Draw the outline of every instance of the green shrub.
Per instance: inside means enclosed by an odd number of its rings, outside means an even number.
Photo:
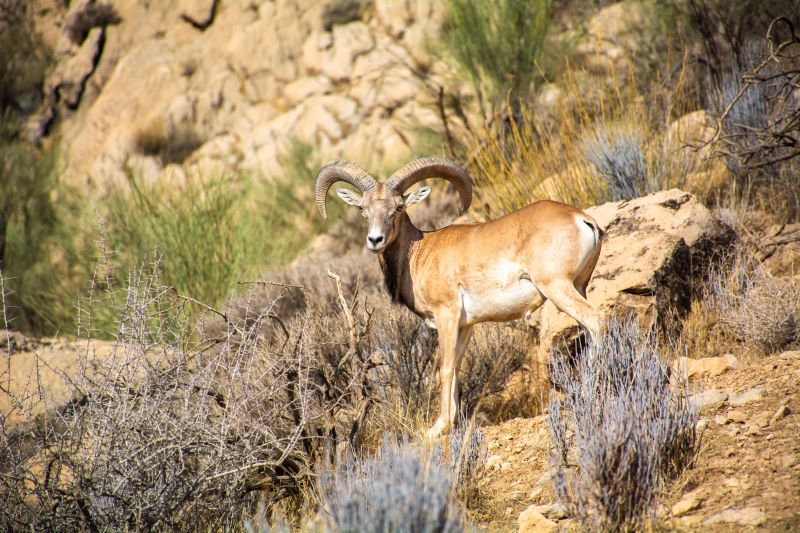
[[[699,184],[688,179],[691,173],[703,170],[706,163],[684,149],[679,136],[666,134],[662,127],[694,108],[693,96],[683,93],[684,87],[671,88],[655,84],[649,87],[638,87],[632,78],[610,88],[595,87],[579,72],[569,72],[563,78],[564,95],[552,110],[552,124],[541,121],[534,104],[521,104],[518,121],[507,124],[495,122],[475,131],[467,141],[472,173],[479,201],[475,207],[492,219],[536,200],[550,199],[585,207],[624,197],[677,187],[704,194]]]
[[[146,183],[137,176],[129,175],[129,190],[115,191],[108,201],[108,248],[115,253],[119,271],[125,273],[137,268],[145,257],[156,255],[159,259],[163,280],[180,294],[194,298],[210,305],[218,305],[226,299],[241,280],[256,275],[260,269],[283,265],[291,261],[320,227],[313,202],[302,197],[302,190],[311,188],[313,173],[309,168],[313,159],[309,146],[294,142],[284,158],[282,175],[266,180],[246,174],[219,174],[207,177],[190,174],[182,185],[167,185],[162,182]]]
[[[255,191],[258,201],[258,211],[268,216],[267,224],[261,237],[265,242],[265,256],[261,263],[262,267],[272,267],[284,265],[292,261],[307,244],[312,237],[328,229],[324,220],[319,216],[313,197],[313,186],[315,176],[322,164],[310,145],[295,139],[290,142],[288,149],[280,160],[281,166],[281,173]],[[329,202],[328,214],[336,220],[344,211],[342,202]]]
[[[79,293],[77,279],[85,279],[87,272],[80,268],[86,263],[78,258],[86,253],[76,231],[80,203],[73,192],[68,190],[58,181],[57,162],[57,148],[38,149],[21,140],[23,122],[39,105],[42,99],[45,75],[50,62],[50,53],[35,30],[30,3],[25,0],[0,0],[0,272],[2,276],[9,322],[6,326],[37,334],[73,332],[75,303]]]
[[[491,105],[498,105],[508,100],[514,108],[527,93],[532,85],[541,81],[543,47],[546,34],[551,18],[552,0],[496,0],[492,1],[472,0],[448,0],[450,19],[443,36],[444,54],[453,60],[468,75],[481,101],[488,100]]]
[[[162,268],[165,281],[180,293],[211,303],[219,302],[228,292],[235,281],[234,276],[241,271],[250,258],[245,254],[258,252],[246,225],[247,215],[241,208],[247,196],[248,184],[220,174],[207,180],[192,175],[182,187],[170,188],[161,183],[147,184],[130,174],[129,179],[130,191],[117,191],[111,195],[108,206],[109,248],[115,252],[123,272],[132,271],[144,257],[154,252],[162,258]]]
[[[88,279],[93,254],[81,237],[80,225],[82,208],[75,194],[58,181],[56,149],[38,150],[24,143],[6,140],[0,144],[0,269],[4,278],[12,327],[35,334],[74,333],[74,311],[81,285]]]
[[[43,92],[43,80],[50,61],[50,53],[36,32],[30,11],[32,7],[27,0],[0,0],[0,118],[5,119],[12,113],[15,117],[33,111],[41,100]]]

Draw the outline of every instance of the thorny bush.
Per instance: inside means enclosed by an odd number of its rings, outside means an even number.
[[[190,302],[159,283],[158,266],[131,274],[120,313],[118,335],[108,356],[93,356],[94,345],[87,341],[77,375],[63,377],[70,385],[75,399],[65,407],[13,428],[3,425],[0,440],[0,526],[5,530],[27,529],[68,531],[136,528],[181,530],[234,527],[251,513],[257,501],[268,503],[300,494],[319,455],[343,440],[356,439],[359,416],[363,416],[371,350],[365,341],[370,318],[360,305],[348,303],[337,312],[350,318],[330,321],[320,328],[321,317],[307,313],[286,324],[274,312],[275,304],[255,308],[247,298],[238,311],[243,320],[227,322],[213,339],[184,322]],[[27,398],[18,398],[18,410],[29,409],[47,393],[35,387]],[[328,335],[310,338],[306,332],[328,331]]]
[[[56,410],[46,388],[34,380],[31,389],[15,398],[15,418],[24,422],[0,425],[0,528],[72,531],[135,528],[181,530],[236,528],[255,513],[259,502],[269,507],[281,500],[314,507],[313,478],[320,465],[334,464],[343,453],[366,454],[385,432],[413,433],[415,421],[402,417],[413,411],[402,403],[419,401],[406,389],[419,385],[395,361],[433,353],[431,340],[408,342],[418,323],[407,313],[402,320],[379,322],[374,316],[381,311],[383,319],[403,312],[398,308],[371,308],[361,290],[362,264],[348,260],[331,265],[343,275],[325,275],[320,268],[303,270],[295,279],[308,285],[278,281],[263,291],[257,283],[248,295],[220,312],[161,284],[159,264],[131,272],[120,297],[101,290],[81,306],[81,325],[85,343],[76,375],[62,376],[74,400]],[[93,314],[111,306],[120,326],[107,356],[91,338]],[[488,334],[477,355],[496,361],[501,350],[516,355],[525,345],[506,351],[500,329],[495,337]],[[479,371],[472,386],[481,391],[498,390],[508,375]],[[436,397],[436,364],[428,364],[418,378],[433,389],[422,411],[430,411]],[[474,493],[473,474],[461,467],[453,470],[464,501]],[[192,324],[190,306],[201,306],[209,313],[197,324]],[[47,402],[45,413],[34,417],[35,407]],[[299,273],[287,271],[285,279]]]
[[[771,202],[777,196],[780,202],[772,207],[792,220],[800,216],[800,189],[797,178],[800,167],[800,140],[796,137],[800,122],[800,100],[796,89],[800,80],[800,34],[797,30],[798,19],[795,12],[786,11],[786,16],[774,19],[767,29],[765,39],[748,41],[742,44],[736,65],[720,78],[719,84],[710,99],[717,122],[717,132],[712,142],[716,153],[724,158],[739,185],[746,190],[747,185],[768,189]]]

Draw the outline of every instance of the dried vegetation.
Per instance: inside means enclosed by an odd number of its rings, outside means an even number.
[[[697,449],[698,439],[695,428],[700,413],[688,401],[689,389],[679,375],[671,378],[668,368],[659,358],[657,340],[654,334],[641,331],[634,322],[612,323],[602,341],[590,345],[574,364],[566,354],[553,354],[551,373],[556,386],[563,390],[564,399],[554,397],[549,405],[550,429],[554,444],[552,459],[556,470],[555,487],[557,495],[587,529],[604,531],[637,530],[652,519],[659,491],[689,464]]]
[[[375,308],[360,290],[359,273],[363,263],[337,264],[347,276],[300,269],[292,283],[274,283],[269,292],[256,283],[248,294],[220,312],[161,284],[160,263],[135,270],[116,296],[83,302],[81,332],[90,333],[97,309],[117,314],[118,330],[111,354],[95,358],[87,343],[78,375],[63,376],[74,398],[66,407],[37,418],[31,415],[34,406],[49,399],[36,383],[16,398],[15,417],[25,420],[12,427],[3,424],[0,446],[0,525],[9,531],[28,528],[67,531],[135,528],[189,530],[237,527],[256,513],[259,503],[269,509],[315,507],[314,480],[321,468],[350,469],[354,474],[368,468],[400,477],[384,480],[387,490],[403,489],[397,479],[420,484],[450,510],[444,524],[464,524],[462,502],[472,499],[481,463],[480,434],[465,421],[450,450],[436,450],[435,471],[423,454],[389,444],[382,436],[387,432],[413,437],[429,420],[437,392],[436,365],[425,334],[408,336],[418,322],[397,309]],[[509,372],[516,369],[523,346],[510,356],[508,364],[469,376],[464,395],[477,400],[486,391],[501,390]],[[472,357],[488,361],[504,352],[507,338],[489,335]],[[414,357],[423,354],[432,359],[414,371],[408,369]],[[192,320],[197,305],[208,312],[198,324]],[[381,449],[391,461],[370,459],[374,450]],[[339,463],[346,456],[365,458],[357,462]],[[423,522],[431,518],[423,508],[416,509]],[[415,486],[405,486],[415,498],[421,497]]]

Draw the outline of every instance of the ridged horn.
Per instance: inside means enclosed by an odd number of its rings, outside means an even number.
[[[340,181],[345,182],[355,187],[360,191],[364,193],[374,187],[376,183],[373,177],[358,165],[349,161],[345,161],[338,160],[325,165],[319,172],[316,177],[315,193],[317,206],[323,218],[327,219],[326,204],[326,198],[329,188],[335,183]]]
[[[425,179],[437,177],[445,179],[455,186],[461,198],[463,210],[467,210],[471,204],[473,183],[465,170],[450,160],[434,157],[428,157],[415,160],[398,169],[385,183],[386,186],[401,194],[414,184]]]

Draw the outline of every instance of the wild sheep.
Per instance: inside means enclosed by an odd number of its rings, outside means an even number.
[[[420,231],[410,220],[405,208],[425,199],[432,192],[430,187],[423,185],[404,197],[405,191],[421,180],[437,177],[448,180],[458,190],[465,212],[471,204],[473,184],[466,171],[447,159],[431,157],[412,161],[398,170],[384,183],[379,183],[361,167],[349,161],[334,161],[321,169],[316,178],[316,201],[322,217],[326,219],[326,197],[330,186],[339,181],[350,184],[361,192],[361,196],[347,189],[338,189],[337,194],[345,203],[359,208],[368,225],[366,247],[378,256],[391,299],[403,304],[439,330],[441,405],[439,418],[427,434],[432,439],[450,428],[457,414],[457,378],[459,366],[476,324],[489,321],[510,321],[538,308],[548,299],[560,310],[575,318],[596,340],[602,324],[598,312],[586,299],[586,288],[600,254],[602,231],[594,219],[576,208],[552,201],[539,201],[492,221],[478,224],[459,224],[428,232]]]

